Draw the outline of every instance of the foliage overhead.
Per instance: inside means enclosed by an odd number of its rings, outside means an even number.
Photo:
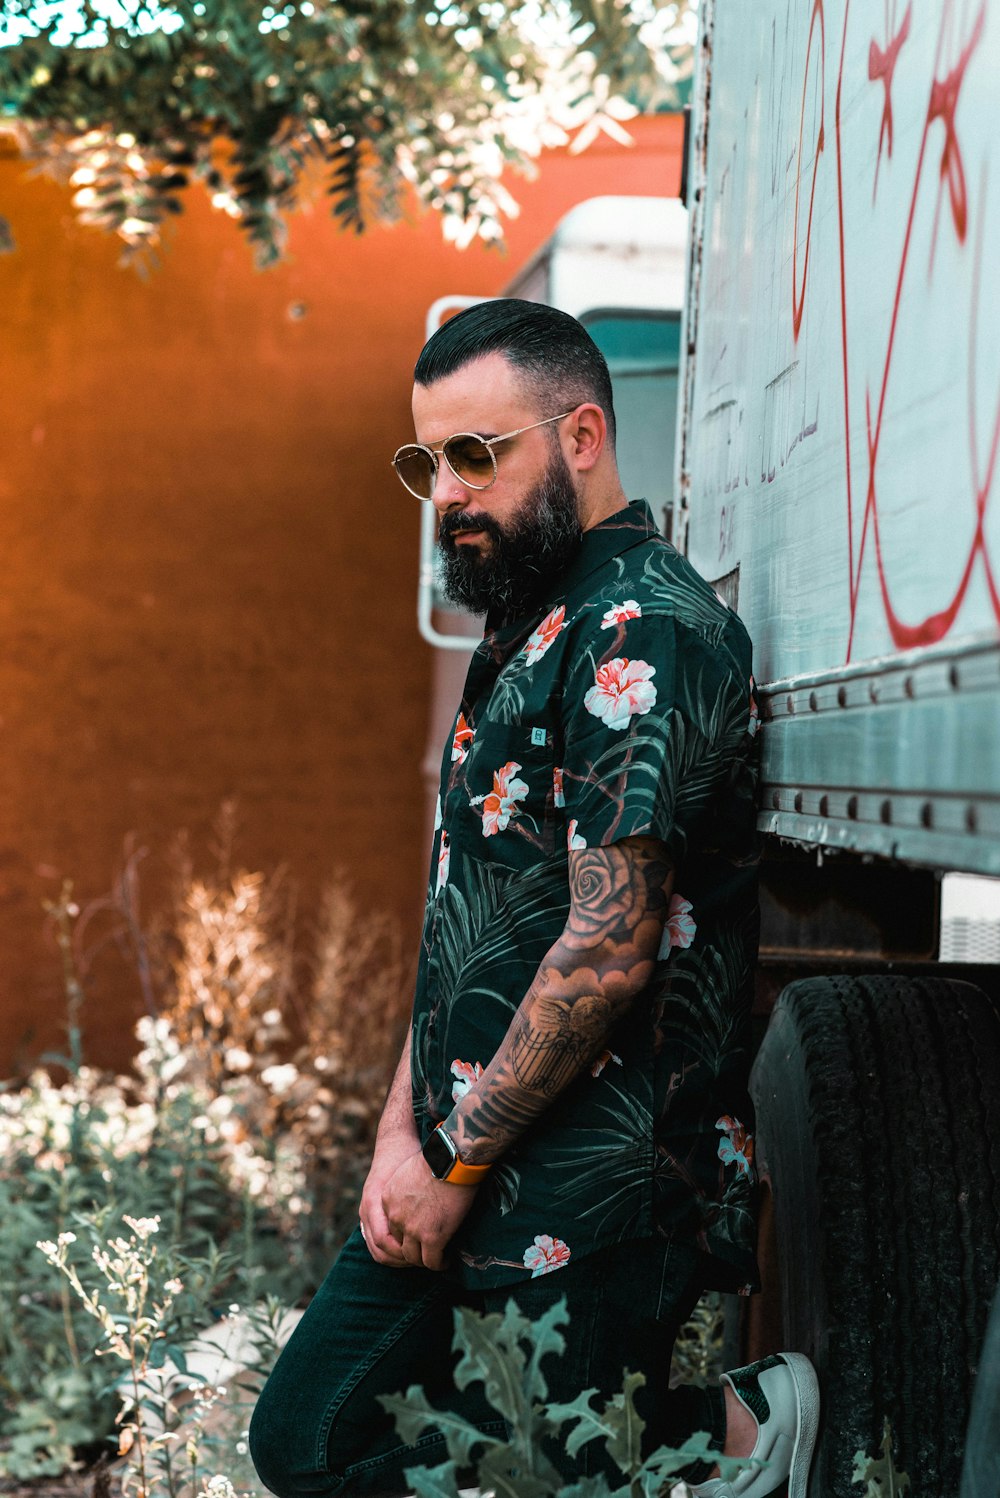
[[[512,7],[489,0],[292,0],[274,5],[252,0],[81,0],[76,7],[5,0],[0,30],[0,95],[24,153],[73,184],[79,217],[118,234],[132,255],[153,250],[192,177],[203,179],[217,208],[231,215],[249,235],[261,265],[281,257],[287,212],[295,204],[305,173],[319,172],[339,223],[354,230],[400,214],[406,189],[444,217],[446,234],[460,243],[502,238],[501,217],[517,211],[499,179],[506,163],[525,168],[542,147],[571,140],[579,150],[602,129],[623,137],[622,122],[637,110],[676,104],[676,85],[690,67],[690,49],[678,31],[696,0],[535,0]]]

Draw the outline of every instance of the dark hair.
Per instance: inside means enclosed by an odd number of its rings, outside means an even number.
[[[415,382],[427,387],[475,360],[493,353],[501,353],[525,381],[541,410],[543,403],[566,411],[589,401],[600,406],[605,414],[610,447],[614,448],[615,422],[611,381],[605,358],[582,324],[567,313],[544,304],[511,298],[483,301],[463,310],[442,325],[426,343],[414,368]]]

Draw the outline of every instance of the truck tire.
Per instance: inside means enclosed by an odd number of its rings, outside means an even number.
[[[763,1187],[771,1192],[785,1346],[812,1356],[820,1376],[824,1412],[809,1498],[858,1498],[853,1472],[856,1454],[881,1455],[884,1420],[889,1419],[896,1468],[909,1474],[912,1494],[957,1498],[973,1381],[1000,1265],[1000,1015],[983,992],[966,983],[940,979],[834,977],[797,981],[782,991],[750,1079],[757,1111],[757,1149]]]
[[[1000,1498],[1000,1290],[996,1295],[976,1378],[962,1474],[961,1498]]]

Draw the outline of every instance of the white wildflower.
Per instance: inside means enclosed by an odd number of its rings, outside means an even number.
[[[260,1073],[261,1081],[275,1093],[280,1096],[290,1090],[299,1077],[298,1067],[290,1063],[285,1064],[273,1065],[266,1068]]]
[[[232,1483],[228,1477],[222,1474],[217,1474],[205,1482],[204,1492],[208,1498],[236,1498],[235,1490]]]
[[[150,1237],[158,1232],[160,1221],[159,1216],[135,1218],[123,1213],[123,1219],[141,1241],[145,1241]],[[120,1239],[111,1245],[117,1247]]]

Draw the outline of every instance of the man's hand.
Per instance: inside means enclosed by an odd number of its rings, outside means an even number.
[[[413,1267],[402,1257],[401,1242],[392,1235],[383,1206],[383,1194],[386,1186],[402,1163],[410,1158],[418,1146],[418,1138],[414,1129],[388,1134],[380,1134],[371,1167],[362,1192],[359,1215],[362,1232],[370,1254],[377,1263],[398,1268]]]
[[[381,1206],[393,1246],[406,1264],[439,1271],[445,1267],[445,1250],[473,1204],[477,1187],[459,1186],[435,1179],[421,1152],[417,1150],[401,1163],[383,1188]]]

